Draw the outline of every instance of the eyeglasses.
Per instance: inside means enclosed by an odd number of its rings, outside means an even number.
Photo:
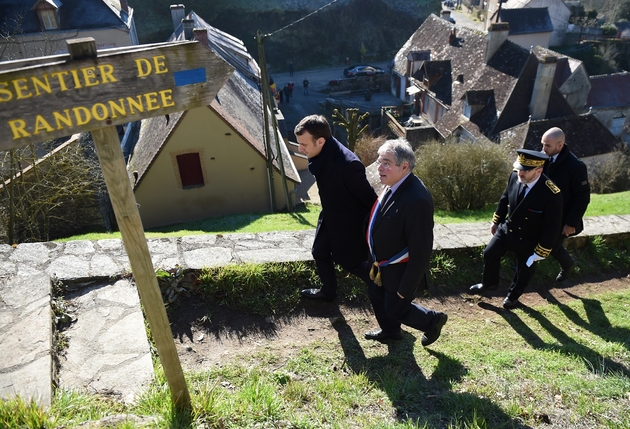
[[[399,165],[394,163],[393,163],[388,160],[383,160],[377,159],[376,164],[377,162],[377,166],[381,166],[384,168],[389,168],[394,165]]]

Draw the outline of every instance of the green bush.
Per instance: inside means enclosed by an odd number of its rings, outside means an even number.
[[[506,148],[493,143],[454,142],[436,143],[420,146],[416,152],[417,163],[415,173],[421,178],[432,194],[434,200],[435,208],[439,210],[477,210],[496,203],[505,188],[511,169]]]
[[[607,24],[604,24],[600,27],[603,33],[603,35],[608,36],[613,36],[617,35],[618,31],[617,27],[614,25],[609,23],[605,23]]]
[[[630,150],[626,145],[608,155],[601,161],[595,163],[589,171],[589,180],[591,187],[591,192],[598,194],[606,194],[626,191],[630,189]]]

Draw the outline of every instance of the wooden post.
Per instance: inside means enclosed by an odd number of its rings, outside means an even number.
[[[92,133],[98,156],[117,221],[129,259],[134,277],[146,316],[171,393],[172,400],[178,410],[191,408],[191,400],[173,339],[172,333],[151,259],[140,216],[128,176],[117,132],[114,126],[92,130]],[[96,56],[95,40],[91,40],[81,40],[76,43],[67,43],[72,59],[76,53],[77,59]]]

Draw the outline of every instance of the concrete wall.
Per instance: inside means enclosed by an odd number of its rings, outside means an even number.
[[[135,192],[143,225],[148,228],[236,213],[259,212],[271,212],[271,206],[265,159],[209,108],[203,107],[188,111],[184,119],[174,131],[172,136],[155,161]],[[201,160],[205,186],[183,190],[180,181],[176,155],[198,151]],[[274,170],[274,186],[278,207],[285,206],[284,191],[279,171]],[[294,182],[288,181],[289,192],[295,188]]]
[[[583,64],[580,64],[573,72],[571,76],[562,84],[560,91],[576,113],[585,113],[586,104],[591,87],[588,74]]]

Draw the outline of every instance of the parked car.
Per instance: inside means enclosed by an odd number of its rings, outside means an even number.
[[[344,69],[344,77],[367,76],[371,76],[385,73],[384,69],[375,66],[367,65],[354,65]]]

